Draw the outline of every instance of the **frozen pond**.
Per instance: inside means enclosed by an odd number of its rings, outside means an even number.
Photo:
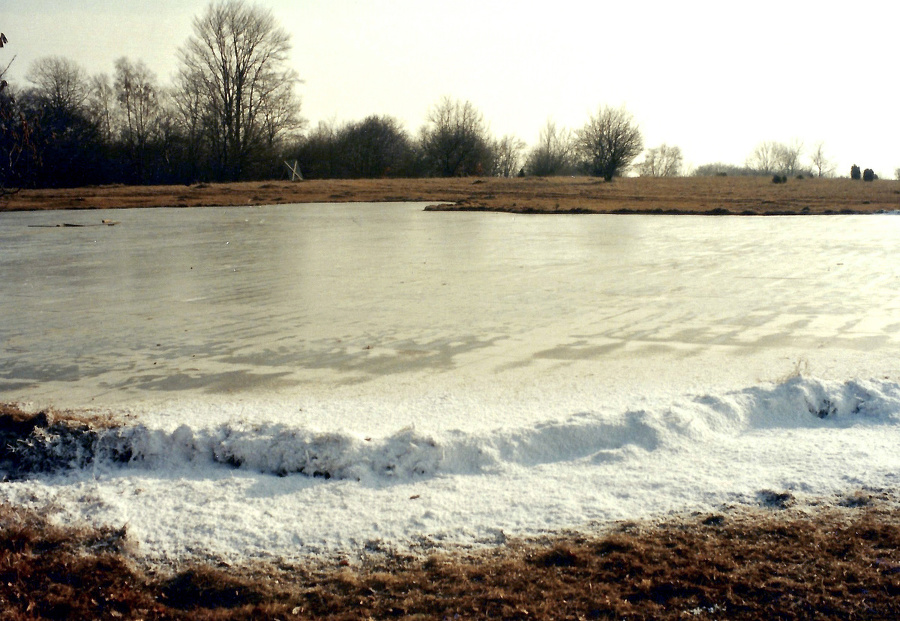
[[[696,389],[739,388],[801,372],[825,378],[893,375],[900,327],[899,264],[895,261],[900,219],[891,215],[777,218],[630,216],[520,216],[505,214],[426,213],[416,204],[352,204],[202,209],[171,209],[3,214],[0,220],[0,343],[0,399],[73,406],[194,400],[225,403],[240,399],[389,399],[395,404],[427,399],[465,399],[475,393],[527,400],[535,393],[602,389],[607,398],[667,390],[679,395]],[[121,224],[97,227],[102,217]],[[53,227],[63,223],[95,226]]]
[[[0,401],[110,411],[125,418],[125,428],[105,432],[98,445],[132,457],[127,465],[73,456],[69,473],[0,485],[0,499],[52,512],[57,519],[126,527],[138,554],[161,561],[188,556],[223,558],[295,558],[319,552],[400,546],[503,541],[509,534],[531,534],[675,511],[718,510],[730,503],[754,503],[766,489],[817,498],[867,488],[895,488],[900,470],[900,420],[898,216],[805,217],[565,216],[422,212],[422,204],[349,204],[0,214]]]

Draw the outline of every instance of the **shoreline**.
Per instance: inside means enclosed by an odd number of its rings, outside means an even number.
[[[0,201],[0,212],[42,210],[220,206],[364,202],[429,202],[428,211],[484,211],[532,214],[760,215],[764,216],[862,214],[900,211],[900,181],[884,180],[865,182],[846,179],[792,179],[781,185],[763,177],[734,177],[622,178],[607,183],[590,177],[402,179],[277,181],[210,184],[202,183],[186,186],[103,186],[62,189],[22,190]]]
[[[426,206],[424,211],[467,212],[485,212],[506,213],[522,215],[653,215],[680,216],[685,215],[708,216],[757,216],[761,217],[782,216],[799,216],[812,215],[810,211],[770,210],[763,212],[748,210],[738,213],[732,212],[724,208],[717,208],[706,210],[668,209],[659,208],[651,209],[640,209],[620,208],[608,211],[598,211],[585,208],[555,209],[551,210],[528,207],[524,208],[506,208],[451,204],[446,205]],[[886,211],[873,211],[844,209],[839,211],[825,210],[814,215],[865,215],[894,213]]]

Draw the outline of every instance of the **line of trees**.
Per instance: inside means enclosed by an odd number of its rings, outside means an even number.
[[[574,132],[558,127],[551,118],[541,130],[536,144],[527,154],[525,141],[510,134],[494,140],[482,114],[472,103],[444,96],[427,112],[426,121],[415,138],[411,137],[397,120],[386,116],[374,116],[338,127],[331,123],[323,123],[303,137],[287,156],[298,162],[306,178],[342,178],[396,176],[497,176],[506,177],[530,175],[539,176],[582,174],[601,176],[609,180],[628,171],[643,148],[642,135],[632,116],[623,108],[601,107],[582,128]]]
[[[28,68],[26,88],[7,86],[0,71],[0,187],[56,187],[111,183],[145,184],[248,180],[284,176],[283,160],[295,161],[306,178],[355,178],[445,176],[544,176],[586,174],[610,180],[634,169],[642,176],[668,177],[686,174],[680,147],[664,144],[645,150],[642,132],[625,107],[600,106],[579,129],[565,129],[548,118],[531,150],[514,134],[494,138],[482,113],[470,102],[444,96],[427,111],[425,124],[413,136],[395,117],[375,115],[340,125],[324,122],[306,132],[297,89],[299,77],[289,64],[290,37],[268,10],[241,0],[215,0],[193,23],[193,33],[178,52],[179,68],[172,86],[163,86],[143,62],[120,57],[115,63],[113,73],[90,76],[72,60],[56,57],[41,58]],[[756,146],[743,167],[709,163],[693,171],[696,175],[725,174],[832,176],[835,170],[819,142],[805,164],[803,143],[765,141]]]
[[[193,23],[193,33],[178,52],[178,71],[171,86],[164,86],[142,61],[123,57],[115,61],[113,74],[89,75],[73,61],[59,57],[42,57],[28,68],[25,88],[13,85],[0,89],[0,182],[5,187],[64,187],[111,183],[148,184],[259,179],[284,175],[283,160],[296,160],[304,177],[446,176],[591,174],[610,179],[626,172],[642,149],[641,131],[625,108],[601,107],[580,130],[568,131],[549,121],[531,152],[518,136],[493,137],[481,111],[470,102],[444,96],[427,111],[425,124],[412,136],[396,118],[378,115],[340,125],[323,123],[305,133],[297,87],[301,80],[289,64],[290,36],[278,25],[271,11],[241,0],[215,0]]]
[[[339,126],[325,121],[296,142],[286,153],[286,158],[297,161],[304,176],[308,178],[352,178],[450,176],[514,176],[519,169],[525,143],[509,134],[496,141],[492,137],[482,115],[471,102],[464,102],[444,97],[428,111],[427,121],[416,138],[411,137],[400,121],[392,117],[375,115]]]
[[[779,179],[798,176],[809,177],[832,177],[835,173],[835,165],[825,151],[824,142],[818,142],[808,155],[808,159],[804,162],[805,148],[803,142],[796,139],[788,143],[773,141],[763,141],[755,147],[742,166],[719,163],[708,164],[698,167],[693,173],[698,176],[715,176],[719,175],[738,176],[768,176],[773,175]]]

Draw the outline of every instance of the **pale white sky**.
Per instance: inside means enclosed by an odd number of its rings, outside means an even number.
[[[758,142],[802,140],[809,150],[820,140],[844,176],[854,162],[890,179],[900,164],[896,29],[900,19],[900,2],[877,0],[861,4],[782,0],[747,3],[642,0],[626,2],[467,0],[259,0],[293,36],[293,63],[302,78],[303,115],[314,125],[321,120],[354,121],[373,113],[397,116],[412,134],[423,124],[427,110],[443,95],[469,100],[482,111],[496,137],[510,132],[532,144],[548,117],[567,128],[579,128],[601,104],[626,105],[641,126],[648,148],[664,142],[681,146],[687,162],[696,165],[718,161],[741,165]],[[3,65],[16,53],[10,76],[21,84],[30,62],[44,55],[60,55],[79,62],[89,73],[112,72],[114,59],[123,56],[146,62],[166,84],[176,69],[178,49],[190,35],[193,16],[203,13],[208,0],[0,0],[0,28],[11,41],[0,53]]]

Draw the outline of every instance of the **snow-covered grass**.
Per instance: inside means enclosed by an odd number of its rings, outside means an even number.
[[[730,505],[757,505],[767,489],[799,498],[837,496],[859,488],[894,488],[900,468],[900,385],[885,381],[828,382],[796,377],[782,383],[715,395],[687,396],[666,405],[608,412],[583,411],[564,418],[477,432],[458,430],[424,433],[408,427],[383,436],[363,437],[351,432],[320,432],[279,424],[223,424],[211,427],[180,426],[170,431],[133,423],[98,429],[60,424],[38,427],[27,440],[14,442],[12,459],[23,459],[36,473],[0,486],[3,501],[50,513],[61,524],[86,523],[109,528],[126,528],[139,556],[162,563],[200,556],[236,562],[249,559],[299,559],[320,554],[357,554],[372,548],[415,550],[434,546],[476,545],[573,529],[589,529],[603,523],[696,511],[719,511]]]

